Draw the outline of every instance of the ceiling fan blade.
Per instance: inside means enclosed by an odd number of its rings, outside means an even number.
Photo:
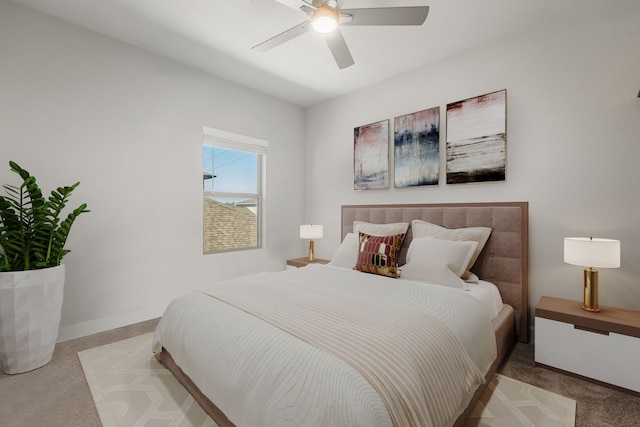
[[[346,68],[354,64],[354,61],[343,36],[339,29],[337,29],[325,35],[325,39],[337,64],[340,69]]]
[[[286,42],[307,32],[311,29],[310,21],[306,21],[281,33],[253,47],[252,46],[252,50],[263,52],[269,50]]]
[[[311,3],[303,0],[274,0],[277,2],[292,9],[297,10],[301,10],[306,13],[308,13],[303,9],[305,8],[309,8],[311,5]]]
[[[340,10],[340,14],[351,15],[352,18],[350,22],[341,23],[341,25],[357,26],[374,25],[422,25],[426,20],[429,10],[429,6],[420,6],[416,7],[400,7],[378,8],[348,9],[344,9]]]
[[[308,15],[311,16],[315,10],[315,9],[310,6],[306,5],[302,6],[300,8],[301,12],[302,11]]]

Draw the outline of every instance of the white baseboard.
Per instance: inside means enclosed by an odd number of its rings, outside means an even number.
[[[131,312],[124,313],[117,315],[88,321],[64,326],[59,327],[57,343],[105,331],[160,317],[161,317],[168,305],[163,305],[158,307],[152,307]]]

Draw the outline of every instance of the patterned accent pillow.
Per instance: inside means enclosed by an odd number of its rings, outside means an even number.
[[[404,233],[391,236],[373,236],[360,232],[359,237],[358,257],[355,269],[363,272],[376,274],[396,278],[399,276],[397,269],[397,261],[401,246],[405,235]]]

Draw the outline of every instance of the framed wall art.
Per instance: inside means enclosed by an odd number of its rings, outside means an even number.
[[[394,186],[398,188],[428,185],[437,185],[439,181],[439,142],[440,110],[438,106],[428,109],[394,118]]]
[[[389,155],[388,151],[389,141],[389,120],[385,120],[361,126],[354,128],[354,190],[387,189],[389,186]]]
[[[506,159],[506,90],[499,91],[453,103],[447,105],[446,118],[447,122],[446,153],[446,184],[494,181],[505,181]]]

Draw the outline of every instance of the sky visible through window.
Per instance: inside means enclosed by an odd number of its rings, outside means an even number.
[[[221,148],[204,145],[203,148],[203,174],[209,174],[215,177],[212,179],[204,179],[204,191],[209,191],[232,193],[250,193],[254,194],[258,192],[258,154]]]

